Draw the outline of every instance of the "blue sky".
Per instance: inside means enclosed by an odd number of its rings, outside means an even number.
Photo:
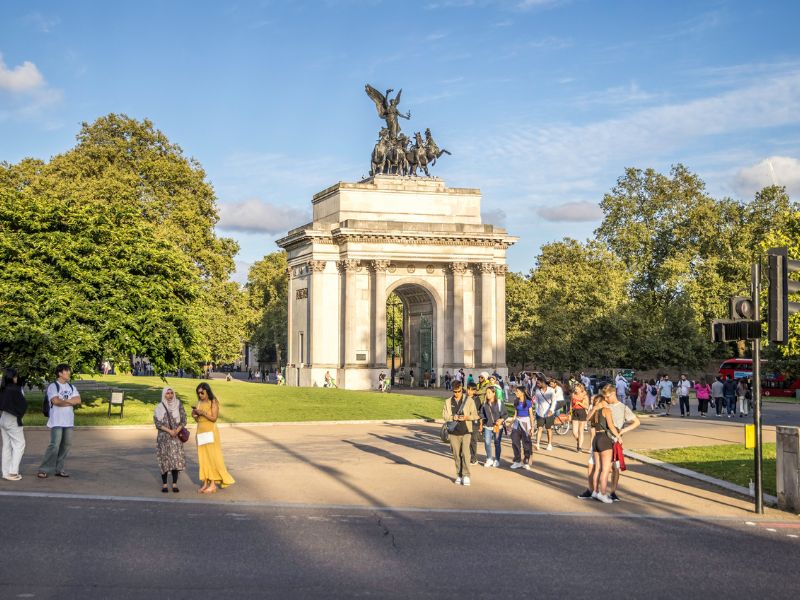
[[[705,180],[712,195],[749,199],[758,188],[774,182],[787,186],[796,200],[800,194],[800,2],[678,2],[559,0],[430,0],[399,2],[336,0],[313,2],[43,2],[10,0],[0,6],[0,160],[15,162],[28,155],[46,159],[71,147],[81,123],[114,111],[150,120],[203,165],[217,193],[222,214],[220,232],[241,242],[240,270],[275,248],[275,238],[310,219],[310,195],[340,180],[357,182],[369,169],[369,154],[381,124],[363,86],[403,89],[401,109],[412,111],[412,122],[400,122],[405,131],[431,129],[440,146],[452,151],[433,170],[452,187],[481,187],[485,216],[521,238],[508,256],[512,270],[528,271],[541,244],[567,236],[588,238],[599,221],[598,203],[627,166],[665,170],[681,161]]]

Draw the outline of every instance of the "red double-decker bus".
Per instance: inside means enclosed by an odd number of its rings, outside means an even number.
[[[769,371],[764,369],[763,365],[767,362],[762,360],[762,381],[761,390],[763,396],[790,397],[795,397],[798,389],[800,389],[800,379],[787,377],[779,373]],[[720,366],[719,370],[719,374],[725,377],[732,376],[737,379],[742,378],[752,379],[752,359],[735,358],[724,361]]]

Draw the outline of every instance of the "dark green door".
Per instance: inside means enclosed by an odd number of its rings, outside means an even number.
[[[422,317],[420,325],[419,337],[420,345],[420,367],[421,371],[420,376],[426,371],[432,370],[433,360],[432,327],[430,321],[427,317]]]

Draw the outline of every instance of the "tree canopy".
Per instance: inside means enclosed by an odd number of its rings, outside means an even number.
[[[228,283],[238,245],[232,240],[218,237],[213,229],[218,219],[214,192],[198,162],[188,157],[149,121],[138,121],[123,115],[110,114],[82,127],[75,147],[46,162],[29,158],[17,164],[0,164],[0,287],[0,364],[14,365],[27,377],[38,378],[50,373],[56,363],[65,361],[80,369],[92,369],[105,358],[125,367],[131,355],[148,356],[157,372],[195,368],[200,361],[235,359],[244,333],[239,287]]]

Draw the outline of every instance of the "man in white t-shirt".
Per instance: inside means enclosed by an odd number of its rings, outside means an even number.
[[[626,405],[630,404],[628,397],[628,382],[621,374],[617,376],[615,383],[616,394],[619,401]]]
[[[679,400],[680,409],[682,417],[686,416],[686,417],[690,416],[689,392],[692,387],[692,383],[688,380],[686,375],[682,374],[677,384],[677,393]]]
[[[81,403],[80,395],[75,387],[70,383],[71,369],[67,364],[60,364],[56,369],[57,380],[46,388],[45,394],[50,406],[47,425],[50,430],[50,441],[37,475],[40,479],[54,475],[60,477],[70,477],[64,469],[64,463],[69,453],[72,441],[72,435],[74,424],[74,407]]]

